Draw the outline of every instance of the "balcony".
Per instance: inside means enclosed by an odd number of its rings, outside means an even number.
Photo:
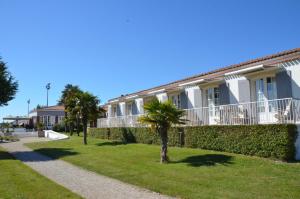
[[[216,106],[198,108],[190,109],[185,109],[186,114],[183,119],[187,120],[185,126],[217,125],[242,125],[265,124],[273,124],[296,123],[300,123],[300,99],[286,98],[284,99],[280,99],[261,101],[245,103]],[[97,124],[97,128],[122,127],[141,127],[146,126],[138,122],[138,118],[142,115],[133,115],[129,116],[124,116],[98,119]]]

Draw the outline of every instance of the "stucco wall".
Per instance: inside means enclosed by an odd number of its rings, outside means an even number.
[[[137,107],[137,114],[143,114],[144,112],[143,105],[144,107],[143,99],[141,98],[137,98],[136,100],[135,98],[135,102]]]
[[[125,102],[121,102],[119,103],[120,111],[120,115],[118,116],[125,116],[126,114],[126,107]]]
[[[168,96],[167,93],[158,93],[160,94],[156,94],[157,99],[162,102],[167,101],[168,100]]]
[[[287,67],[286,68],[291,71],[292,87],[292,94],[294,98],[299,98],[300,100],[300,64],[295,64],[297,65],[294,65]]]
[[[201,107],[202,103],[201,96],[201,91],[199,87],[197,86],[193,86],[195,87],[191,87],[185,88],[185,89],[187,96],[188,100],[187,105],[188,105],[188,109],[197,108]]]
[[[251,101],[250,98],[250,85],[249,80],[245,77],[241,77],[237,76],[239,77],[231,77],[226,80],[226,82],[229,86],[229,100],[230,104],[233,104],[247,102]]]

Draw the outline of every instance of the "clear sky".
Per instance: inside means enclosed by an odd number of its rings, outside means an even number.
[[[18,81],[20,86],[15,99],[6,107],[0,107],[0,118],[5,115],[27,115],[27,99],[31,99],[31,109],[38,104],[46,105],[46,83],[51,82],[52,86],[49,99],[52,106],[56,103],[65,84],[70,83],[78,85],[83,89],[91,92],[99,97],[103,103],[110,98],[158,85],[235,63],[289,49],[300,47],[300,0],[263,0],[252,1],[232,0],[205,1],[197,0],[109,0],[105,1],[77,0],[28,1],[6,0],[0,0],[0,55],[8,65],[9,69]]]

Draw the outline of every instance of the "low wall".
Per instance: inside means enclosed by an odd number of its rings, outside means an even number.
[[[298,159],[300,155],[300,135],[297,139],[297,126],[289,124],[274,124],[270,125],[253,125],[247,126],[243,125],[223,126],[218,125],[214,126],[178,127],[171,128],[168,133],[169,141],[169,146],[179,146],[229,152],[275,159],[287,161]],[[96,137],[104,139],[117,140],[128,143],[160,144],[160,137],[149,128],[91,128],[87,131],[89,136]]]
[[[56,132],[52,130],[44,130],[45,134],[45,137],[53,140],[58,140],[67,139],[70,138],[66,135]]]

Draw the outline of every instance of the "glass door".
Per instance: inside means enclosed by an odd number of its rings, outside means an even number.
[[[256,95],[257,107],[257,112],[259,120],[259,123],[272,123],[276,120],[275,116],[276,102],[272,100],[275,100],[277,96],[275,78],[273,77],[264,77],[266,78],[262,78],[255,80]]]
[[[206,102],[208,106],[209,116],[209,122],[210,124],[214,124],[218,123],[219,119],[219,114],[220,96],[220,92],[218,87],[213,87],[215,88],[209,88],[205,91],[206,95]]]

